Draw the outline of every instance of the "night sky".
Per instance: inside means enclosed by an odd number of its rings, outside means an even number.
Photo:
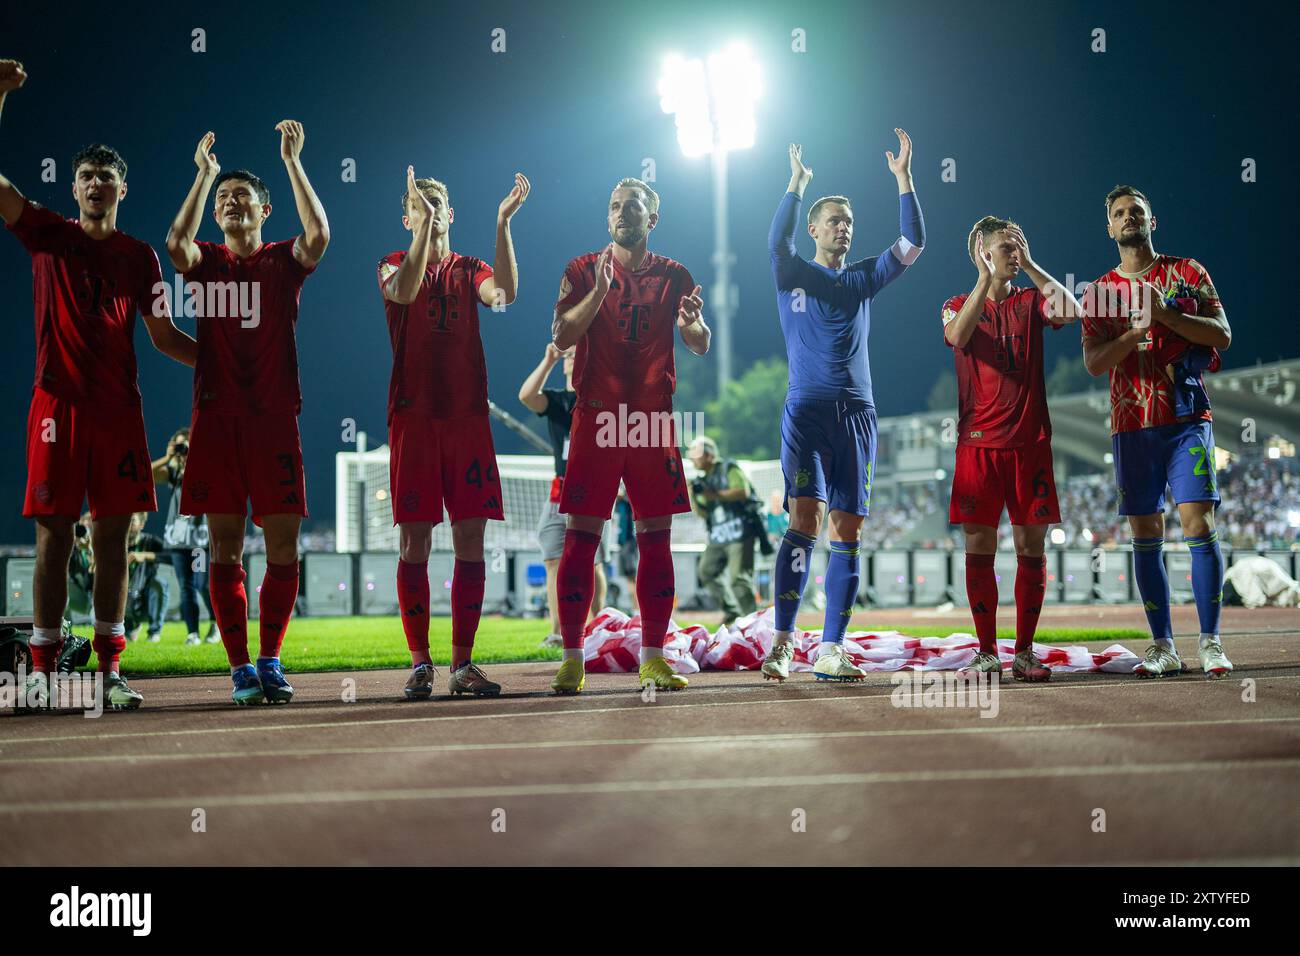
[[[382,444],[391,353],[374,271],[381,256],[410,244],[398,208],[406,164],[448,183],[456,215],[451,248],[492,261],[495,211],[518,169],[531,177],[533,193],[512,224],[521,277],[519,300],[504,314],[481,311],[492,398],[523,418],[517,387],[543,354],[560,274],[569,258],[608,243],[603,217],[611,186],[653,157],[663,206],[650,248],[685,263],[708,292],[712,235],[708,159],[683,159],[656,90],[666,52],[701,56],[735,38],[749,43],[764,76],[755,148],[731,155],[731,231],[741,303],[736,329],[736,368],[783,351],[766,248],[767,227],[789,177],[786,143],[798,140],[815,175],[808,197],[841,192],[853,198],[857,226],[851,258],[875,255],[898,236],[896,189],[883,157],[900,125],[914,140],[913,173],[929,231],[925,254],[872,305],[872,376],[881,417],[921,409],[937,375],[953,361],[940,336],[939,306],[975,283],[964,242],[974,220],[992,212],[1021,222],[1036,260],[1059,279],[1091,280],[1118,262],[1105,230],[1104,194],[1117,182],[1134,183],[1151,197],[1157,219],[1156,250],[1201,260],[1219,288],[1234,334],[1228,368],[1300,355],[1300,334],[1287,292],[1295,270],[1285,265],[1297,219],[1296,165],[1283,127],[1293,123],[1295,13],[1272,7],[1266,17],[1209,4],[1154,4],[892,3],[697,3],[472,4],[41,5],[7,9],[0,54],[23,61],[30,80],[8,98],[0,125],[0,168],[26,195],[71,217],[70,156],[91,140],[113,144],[131,166],[118,228],[155,246],[171,279],[162,240],[194,176],[194,144],[210,128],[222,168],[250,167],[268,181],[275,208],[263,238],[288,239],[300,230],[273,125],[291,117],[306,127],[303,162],[331,220],[332,245],[303,292],[298,334],[310,523],[332,523],[334,459],[345,417]],[[0,239],[0,305],[8,321],[0,397],[0,432],[11,439],[0,477],[0,542],[31,541],[31,524],[21,518],[25,426],[34,361],[29,257],[15,238]],[[191,371],[156,353],[138,321],[137,350],[152,454],[190,417]],[[1047,337],[1049,371],[1061,353],[1081,357],[1077,327]],[[530,452],[510,431],[494,425],[499,453]],[[206,29],[207,53],[191,53],[191,30]],[[43,158],[57,159],[58,182],[41,182]],[[791,30],[806,30],[806,53],[791,52]],[[1242,161],[1255,159],[1258,182],[1242,182]],[[343,159],[356,160],[357,182],[341,181]],[[939,178],[945,158],[956,159],[956,183]],[[489,47],[496,27],[506,29],[506,53]],[[1106,30],[1106,53],[1091,51],[1095,28]],[[209,216],[198,238],[221,241]]]

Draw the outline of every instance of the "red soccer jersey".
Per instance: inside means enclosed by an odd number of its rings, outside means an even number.
[[[1084,292],[1083,338],[1105,342],[1115,339],[1131,327],[1130,306],[1133,285],[1146,281],[1159,290],[1167,303],[1173,298],[1175,308],[1184,313],[1211,317],[1220,307],[1220,300],[1206,269],[1193,259],[1160,255],[1144,272],[1131,274],[1113,268]],[[1146,341],[1110,370],[1111,434],[1174,423],[1177,419],[1174,409],[1174,390],[1166,365],[1188,344],[1185,339],[1153,320]],[[1213,418],[1208,408],[1192,415],[1194,419],[1209,421]]]
[[[262,244],[251,256],[241,259],[223,244],[197,242],[202,257],[196,267],[184,274],[187,296],[202,300],[197,326],[198,353],[194,383],[194,408],[244,415],[273,411],[300,412],[301,403],[295,329],[303,280],[315,270],[303,267],[293,256],[294,239]],[[201,283],[198,290],[189,289],[190,282]]]
[[[670,409],[675,386],[674,339],[680,298],[693,292],[694,282],[687,268],[673,260],[648,252],[639,269],[627,272],[613,256],[614,280],[595,319],[577,345],[572,383],[580,399],[644,410]],[[571,260],[565,270],[556,310],[571,308],[588,294],[595,285],[595,265],[601,253],[592,252]]]
[[[481,259],[451,253],[439,262],[427,266],[416,298],[408,306],[383,299],[394,357],[389,393],[388,414],[390,422],[395,411],[415,409],[436,419],[488,415],[487,372],[478,316],[479,287],[494,274],[491,267]],[[380,260],[377,277],[381,288],[393,278],[407,253],[394,252]]]
[[[83,231],[78,220],[68,220],[32,201],[26,202],[18,220],[8,227],[32,255],[36,346],[35,386],[68,401],[106,406],[139,406],[141,402],[133,337],[136,312],[150,312],[163,287],[158,259],[151,247],[118,231],[103,240],[93,239]]]
[[[1000,303],[985,299],[982,316],[965,347],[953,348],[958,385],[959,405],[959,444],[991,448],[1023,447],[1051,437],[1051,428],[1044,383],[1042,331],[1045,323],[1053,329],[1062,327],[1048,316],[1048,301],[1036,288],[1016,289]],[[948,299],[941,308],[944,325],[954,320],[968,297],[964,294]]]

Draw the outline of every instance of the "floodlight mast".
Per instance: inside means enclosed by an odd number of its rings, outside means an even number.
[[[729,247],[728,189],[728,151],[753,146],[754,136],[753,104],[759,92],[757,68],[745,47],[736,44],[708,58],[707,70],[702,62],[674,56],[667,58],[659,87],[663,111],[675,115],[679,143],[685,156],[710,155],[713,186],[714,240],[714,280],[708,294],[710,321],[715,333],[713,348],[718,358],[718,389],[721,396],[733,376],[732,324],[738,308],[738,290],[731,282],[731,269],[734,259]]]

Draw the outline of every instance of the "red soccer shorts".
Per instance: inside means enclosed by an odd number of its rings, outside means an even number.
[[[570,435],[569,453],[559,505],[559,512],[609,519],[621,481],[625,484],[635,520],[688,512],[690,508],[680,453],[676,444],[676,428],[670,425],[667,430],[657,426],[652,413],[626,412],[626,418],[643,413],[651,423],[638,432],[630,428],[619,428],[619,412],[589,407],[580,402],[575,406]],[[609,419],[602,418],[602,413],[613,416]]]
[[[1013,525],[1057,524],[1061,521],[1054,479],[1050,440],[1019,448],[997,449],[958,444],[949,519],[952,524],[969,523],[997,527],[1004,506]]]
[[[452,419],[435,419],[422,412],[409,410],[394,413],[390,422],[390,485],[394,523],[431,522],[436,525],[442,521],[444,503],[451,522],[476,518],[504,520],[503,497],[489,421],[486,415]]]
[[[239,415],[199,409],[193,415],[188,458],[182,484],[181,513],[189,515],[210,514],[248,514],[250,502],[254,522],[260,525],[259,517],[270,514],[307,515],[301,444],[296,415],[291,412],[271,412],[254,415]]]
[[[36,387],[30,407],[27,431],[27,459],[28,477],[23,514],[27,517],[59,515],[75,518],[81,516],[83,499],[88,499],[93,518],[156,510],[156,499],[141,407],[97,408],[86,403],[75,404]]]

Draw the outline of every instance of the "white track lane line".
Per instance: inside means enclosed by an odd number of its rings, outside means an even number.
[[[360,747],[331,747],[254,751],[237,751],[198,753],[110,754],[26,757],[22,764],[137,763],[262,758],[286,758],[543,750],[604,747],[684,746],[727,746],[841,739],[901,737],[937,737],[956,735],[1073,733],[1133,729],[1149,730],[1162,728],[1255,726],[1270,724],[1300,723],[1300,717],[1268,717],[1264,718],[1044,725],[990,726],[983,724],[971,727],[852,731],[624,738]]]
[[[893,699],[893,691],[883,694],[848,693],[844,696],[823,696],[764,700],[753,698],[743,700],[694,703],[672,703],[667,706],[630,704],[617,707],[580,707],[532,711],[459,715],[449,714],[371,720],[357,719],[308,723],[201,728],[122,733],[115,729],[94,734],[15,738],[0,741],[0,755],[9,747],[32,743],[56,743],[91,740],[116,740],[230,733],[250,733],[337,728],[357,729],[401,724],[477,720],[494,720],[610,713],[642,713],[669,712],[687,709],[747,706],[771,706],[816,703],[846,704]],[[1000,687],[999,693],[1033,693],[1122,688],[1133,690],[1161,687],[1170,692],[1175,688],[1201,687],[1238,684],[1235,680],[1189,680],[1185,677],[1169,679],[1139,679],[1067,685],[1044,683],[1032,687],[1009,684]],[[1253,677],[1256,682],[1300,679],[1300,674]],[[109,720],[136,720],[143,711],[138,711],[133,715],[112,715]],[[425,702],[394,702],[395,706],[422,707]],[[40,720],[39,715],[32,715],[12,720]],[[763,685],[754,685],[759,695],[767,693]],[[530,698],[515,698],[521,703],[534,703]]]
[[[203,808],[207,810],[282,806],[299,807],[381,802],[584,795],[639,794],[688,791],[768,789],[981,781],[1196,774],[1204,778],[1215,773],[1300,769],[1300,757],[1256,760],[1185,762],[1162,764],[1045,767],[1041,768],[876,772],[791,776],[625,781],[495,786],[331,791],[266,794],[213,794],[163,798],[107,799],[0,804],[0,816],[66,813],[94,813]]]

